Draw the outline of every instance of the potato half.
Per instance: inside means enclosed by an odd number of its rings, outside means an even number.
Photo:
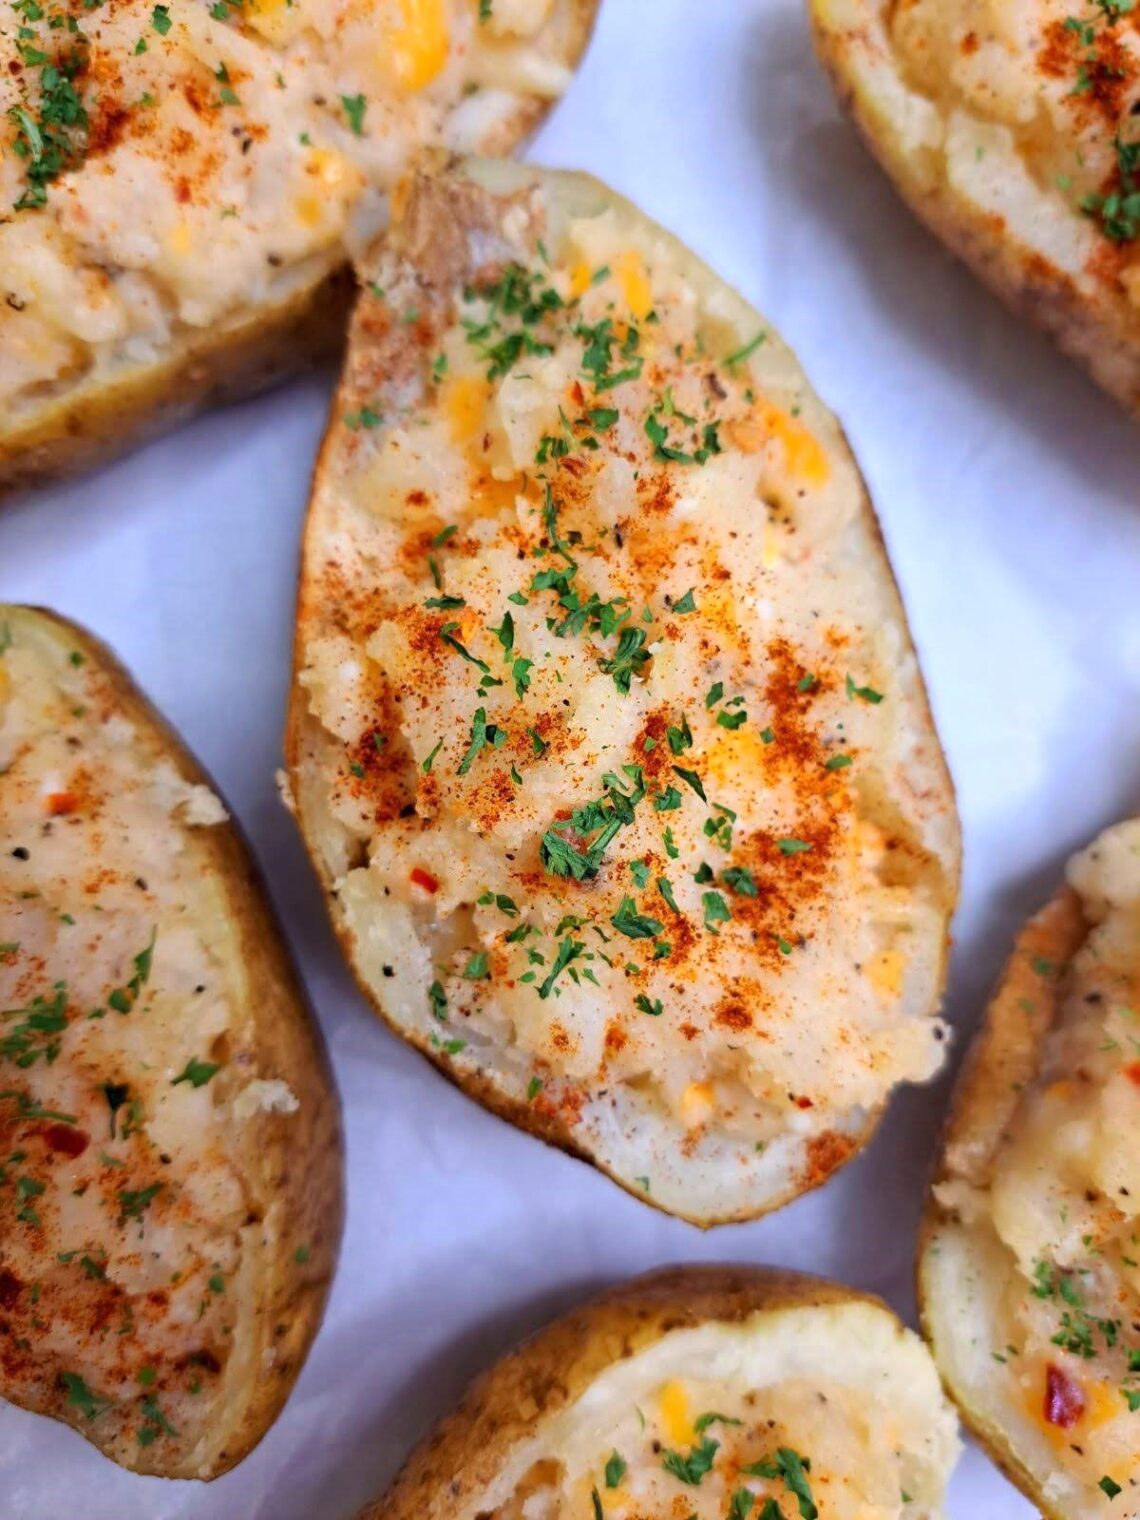
[[[342,1214],[342,1152],[338,1105],[325,1051],[245,848],[206,777],[105,648],[78,627],[42,610],[0,605],[0,1396],[66,1422],[124,1467],[169,1477],[212,1478],[237,1463],[266,1432],[290,1392],[321,1318],[339,1243]]]
[[[388,1494],[366,1510],[359,1520],[618,1520],[622,1517],[692,1516],[692,1520],[777,1520],[824,1515],[830,1520],[936,1520],[959,1448],[957,1424],[925,1347],[879,1300],[809,1277],[750,1266],[668,1268],[610,1291],[542,1331],[477,1381],[454,1414],[415,1452]]]
[[[878,527],[842,432],[764,320],[673,238],[593,179],[502,164],[470,162],[410,184],[390,235],[369,261],[345,373],[319,460],[305,536],[288,753],[293,802],[351,964],[382,1016],[483,1104],[596,1164],[649,1203],[703,1224],[755,1216],[822,1181],[863,1143],[895,1082],[928,1078],[943,1058],[937,1007],[959,868],[953,796]]]
[[[819,53],[846,108],[891,179],[921,220],[1018,312],[1045,330],[1109,392],[1135,413],[1140,406],[1140,140],[1133,108],[1140,97],[1140,37],[1132,4],[1105,0],[1083,7],[1058,0],[943,0],[807,0]]]
[[[1110,829],[1068,865],[1068,883],[1022,933],[957,1087],[924,1228],[918,1275],[925,1328],[948,1389],[986,1449],[1050,1520],[1089,1520],[1136,1515],[1140,1497],[1140,1177],[1136,1140],[1140,1106],[1140,820]]]
[[[106,459],[209,404],[253,391],[341,347],[349,306],[348,257],[386,219],[386,195],[414,154],[427,144],[507,154],[531,131],[567,84],[585,48],[598,0],[168,0],[108,0],[60,26],[56,7],[17,0],[18,18],[0,36],[0,493]]]

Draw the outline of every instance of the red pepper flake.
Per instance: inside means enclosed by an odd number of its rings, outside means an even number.
[[[74,1158],[84,1153],[89,1144],[89,1138],[87,1134],[74,1126],[61,1123],[54,1123],[43,1128],[40,1133],[50,1149]]]
[[[805,1096],[795,1097],[795,1103],[797,1107],[804,1110],[814,1108],[813,1100]]]
[[[59,816],[72,813],[78,804],[73,792],[57,792],[49,795],[46,802],[47,810],[52,816]]]
[[[1050,1364],[1047,1368],[1044,1407],[1044,1418],[1048,1424],[1064,1429],[1069,1429],[1077,1423],[1085,1412],[1086,1401],[1080,1386],[1057,1366]]]
[[[1135,1085],[1140,1086],[1140,1060],[1132,1063],[1125,1068],[1125,1074]]]
[[[439,888],[439,881],[428,871],[417,866],[410,872],[410,879],[413,884],[432,894],[436,893]]]

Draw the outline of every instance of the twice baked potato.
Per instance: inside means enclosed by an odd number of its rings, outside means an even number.
[[[244,847],[207,779],[104,647],[74,625],[43,611],[0,605],[0,1397],[66,1422],[124,1467],[170,1477],[211,1479],[238,1462],[263,1435],[289,1394],[321,1317],[339,1242],[343,1206],[339,1107],[323,1047]]]
[[[1067,884],[1023,932],[956,1090],[923,1235],[919,1272],[924,1325],[946,1385],[985,1448],[1050,1520],[1126,1519],[1140,1513],[1140,1179],[1136,1138],[1140,1107],[1140,820],[1113,827],[1069,864]]]
[[[936,1520],[959,1448],[957,1425],[925,1346],[879,1300],[809,1277],[750,1266],[668,1268],[612,1290],[539,1333],[474,1384],[455,1413],[415,1452],[387,1495],[360,1515],[365,1520],[678,1520],[814,1520]]]
[[[16,0],[0,48],[0,489],[37,481],[111,455],[213,401],[245,393],[340,347],[352,288],[345,263],[386,217],[386,195],[417,149],[427,144],[509,153],[565,87],[587,41],[597,0],[169,0],[104,0],[69,11],[50,0]]]
[[[953,795],[875,518],[838,424],[811,392],[792,355],[752,308],[638,210],[586,176],[471,161],[414,179],[370,264],[316,477],[305,536],[287,753],[293,803],[350,962],[383,1017],[477,1099],[521,1126],[589,1159],[649,1203],[702,1224],[756,1216],[822,1181],[862,1144],[894,1083],[927,1078],[942,1061],[937,1005],[959,872]]]
[[[1017,311],[1043,329],[1134,414],[1140,406],[1140,39],[1134,0],[916,0],[808,0],[818,51],[864,138],[908,203],[938,236]]]

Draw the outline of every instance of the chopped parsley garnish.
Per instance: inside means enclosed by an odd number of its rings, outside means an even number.
[[[340,98],[343,109],[350,128],[353,134],[359,136],[363,136],[363,124],[367,106],[367,102],[364,95],[347,96],[342,94]]]
[[[811,1469],[811,1463],[791,1448],[779,1447],[773,1459],[766,1459],[741,1468],[745,1475],[762,1477],[771,1480],[782,1480],[786,1488],[797,1500],[801,1520],[818,1520],[819,1510],[814,1501],[808,1477]]]
[[[80,1375],[69,1372],[63,1372],[60,1376],[68,1395],[68,1404],[76,1408],[88,1419],[93,1419],[111,1405],[111,1400],[94,1393]]]
[[[660,999],[652,1000],[645,994],[639,994],[635,1000],[635,1006],[642,1012],[653,1017],[660,1017],[663,1012],[663,1004]]]
[[[620,1454],[614,1449],[606,1463],[604,1471],[606,1489],[616,1489],[620,1484],[627,1470],[627,1464]]]
[[[707,801],[707,797],[700,777],[695,771],[679,766],[673,766],[673,770],[686,782],[702,801]]]
[[[794,855],[811,851],[813,847],[810,842],[791,837],[786,837],[778,840],[777,845],[780,852],[787,856]]]
[[[706,1437],[691,1449],[687,1456],[673,1450],[666,1450],[663,1455],[663,1465],[667,1471],[689,1486],[699,1486],[703,1478],[711,1471],[719,1443]]]
[[[131,1219],[141,1219],[156,1197],[163,1189],[164,1184],[156,1183],[139,1190],[123,1190],[118,1195],[120,1208],[119,1223],[122,1224]]]
[[[663,923],[649,916],[639,913],[632,898],[624,896],[618,910],[612,915],[610,922],[620,933],[632,939],[654,939],[663,932]]]
[[[604,796],[573,811],[569,820],[555,822],[543,837],[540,848],[540,862],[550,874],[580,881],[596,876],[606,850],[621,828],[633,823],[636,806],[645,796],[644,781],[640,766],[626,766],[622,769],[633,784],[628,792],[618,777],[610,772],[603,776]]]
[[[874,705],[881,703],[884,695],[869,686],[857,686],[849,673],[846,678],[846,692],[849,698],[855,697]]]
[[[485,748],[498,749],[506,742],[506,731],[487,721],[485,708],[481,707],[476,710],[473,721],[471,740],[468,748],[458,767],[458,775],[466,775],[470,771],[477,757]]]
[[[187,1082],[197,1089],[207,1084],[220,1068],[219,1064],[199,1061],[195,1058],[191,1058],[182,1072],[173,1080],[171,1085],[177,1085],[183,1082]]]
[[[433,1016],[440,1021],[446,1021],[448,1016],[448,1008],[446,996],[441,982],[437,979],[430,984],[429,991],[429,1002]]]
[[[723,896],[715,890],[710,890],[701,895],[704,908],[704,926],[714,934],[719,933],[716,924],[731,921],[731,911]]]
[[[752,355],[767,339],[767,332],[762,330],[751,340],[728,356],[724,361],[726,367],[734,368]]]
[[[672,611],[681,615],[693,613],[697,611],[694,595],[694,588],[692,588],[673,604]]]

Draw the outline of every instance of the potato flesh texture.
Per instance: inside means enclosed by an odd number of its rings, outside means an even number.
[[[581,320],[627,319],[629,261],[647,275],[659,325],[642,329],[653,353],[644,378],[598,394],[591,404],[622,411],[617,424],[599,429],[591,485],[559,520],[585,544],[609,544],[620,519],[628,548],[584,558],[580,587],[655,612],[653,673],[622,696],[596,662],[615,642],[551,637],[552,594],[527,590],[535,571],[563,561],[517,557],[538,541],[541,493],[520,488],[542,433],[583,408],[567,397],[581,366],[583,339],[551,332],[555,353],[521,361],[500,385],[483,386],[477,352],[457,324],[439,342],[447,365],[438,405],[402,407],[369,436],[337,500],[368,503],[336,543],[336,569],[352,584],[391,574],[399,612],[380,623],[363,653],[348,634],[311,647],[302,675],[315,715],[369,767],[377,685],[404,692],[385,729],[382,768],[401,754],[430,826],[399,817],[374,828],[373,794],[343,767],[331,808],[349,835],[368,841],[373,865],[348,872],[339,892],[363,965],[399,1019],[439,1042],[458,1036],[476,1057],[509,1041],[521,1073],[544,1061],[586,1084],[621,1076],[655,1086],[661,1100],[695,1129],[708,1120],[762,1137],[782,1125],[821,1129],[835,1111],[876,1104],[896,1079],[928,1075],[938,1062],[933,1033],[898,1004],[929,1006],[941,929],[922,893],[880,879],[884,839],[843,773],[823,770],[841,733],[859,753],[865,781],[902,763],[897,708],[852,698],[825,631],[843,625],[843,662],[878,687],[902,661],[893,629],[861,571],[862,544],[852,521],[858,496],[848,463],[813,437],[817,417],[760,422],[741,398],[750,378],[721,371],[751,451],[732,445],[700,467],[651,461],[643,421],[668,386],[677,412],[709,417],[700,375],[670,362],[674,342],[690,345],[698,330],[723,354],[726,333],[700,311],[664,247],[615,211],[571,227],[565,247],[547,245],[564,298],[584,271],[612,270],[582,293]],[[733,899],[740,922],[707,933],[697,865],[739,863],[703,832],[711,813],[671,769],[673,759],[704,774],[709,799],[737,811],[737,838],[794,837],[836,820],[819,901],[796,899],[797,865],[782,857],[762,870],[796,905],[753,938],[743,921],[748,902]],[[561,884],[538,869],[537,841],[558,815],[601,793],[604,774],[666,758],[662,775],[684,798],[676,812],[642,805],[608,852],[620,860],[594,888]],[[702,964],[730,1012],[717,1023],[714,997],[614,933],[607,921],[627,893],[675,939],[677,925],[653,882],[658,874],[670,881]],[[564,913],[587,911],[609,935],[613,971],[596,955],[587,965],[601,986],[562,977],[557,998],[536,995],[554,960]],[[479,670],[429,637],[427,537],[443,520],[461,529],[434,552],[447,595],[464,597],[464,608],[438,613],[505,684],[478,697]],[[765,642],[788,639],[791,686],[816,672],[820,691],[784,693],[778,715],[757,683]],[[513,738],[458,777],[477,704]],[[758,736],[771,719],[803,730],[809,783]],[[509,612],[515,628],[511,654],[533,660],[530,689],[519,702],[503,652],[487,632]],[[743,693],[749,722],[736,731],[717,724],[705,697],[719,679],[724,701]],[[645,481],[668,481],[677,505],[659,524],[638,500],[637,469]],[[406,314],[401,269],[379,271],[395,320]],[[668,607],[693,587],[699,611],[659,635]],[[448,996],[449,1028],[432,1022],[427,988],[438,975]],[[668,755],[665,729],[686,715],[694,748]],[[493,982],[471,982],[461,974],[476,950],[491,955]],[[522,921],[492,906],[467,908],[488,890],[520,904]],[[525,729],[538,723],[558,741],[537,757]],[[540,935],[512,948],[503,935],[525,919]],[[660,722],[656,760],[639,747],[651,716]],[[804,480],[813,442],[825,459],[824,480]],[[811,950],[781,955],[776,940],[811,935]],[[638,994],[667,1008],[663,1020],[633,1010]],[[764,1027],[763,1044],[741,1029],[737,1007]],[[650,860],[649,886],[638,890],[629,861]],[[730,595],[715,577],[723,559],[738,577]],[[414,882],[417,869],[440,886],[429,901]],[[672,828],[677,861],[664,848],[663,827]],[[418,534],[425,549],[409,558],[406,543]],[[506,781],[511,763],[525,779],[518,789]],[[811,564],[810,607],[799,579]],[[711,627],[712,652],[696,642]],[[681,1030],[702,1029],[699,1047]]]
[[[854,1366],[847,1364],[848,1341],[843,1310],[826,1315],[830,1364],[826,1375],[809,1375],[804,1364],[821,1348],[822,1327],[811,1310],[779,1321],[758,1380],[738,1379],[737,1368],[759,1359],[759,1349],[741,1354],[733,1348],[734,1332],[720,1325],[685,1334],[704,1356],[685,1363],[666,1346],[655,1352],[644,1376],[637,1367],[614,1379],[604,1378],[538,1436],[534,1463],[524,1471],[510,1499],[490,1512],[496,1520],[594,1520],[593,1493],[597,1491],[605,1515],[633,1520],[673,1520],[673,1516],[722,1520],[740,1489],[755,1495],[752,1513],[758,1515],[767,1496],[782,1504],[783,1514],[799,1513],[783,1479],[743,1473],[743,1467],[772,1459],[784,1447],[810,1461],[809,1489],[822,1514],[840,1520],[932,1520],[940,1513],[943,1487],[958,1450],[954,1419],[941,1396],[930,1360],[915,1338],[891,1326],[880,1310],[854,1312],[868,1340]],[[718,1443],[710,1469],[697,1484],[684,1483],[664,1465],[669,1451],[685,1458],[705,1440]],[[894,1384],[902,1368],[890,1373],[873,1363],[905,1345],[906,1395]],[[627,1469],[610,1488],[606,1468],[616,1453]],[[788,1367],[786,1340],[798,1332],[806,1341]],[[741,1424],[714,1421],[697,1430],[701,1417],[716,1414]]]
[[[342,243],[361,199],[392,187],[416,147],[426,143],[476,144],[522,96],[559,94],[567,73],[546,56],[565,19],[543,0],[518,0],[512,26],[490,35],[467,0],[262,0],[220,21],[205,0],[172,0],[169,31],[156,30],[150,0],[110,0],[96,11],[79,11],[92,77],[100,81],[89,110],[99,149],[49,187],[46,208],[21,211],[0,227],[0,270],[11,298],[0,306],[0,423],[36,405],[46,386],[64,385],[91,367],[161,355],[184,329],[211,327],[237,311],[279,300],[306,266]],[[0,120],[19,107],[37,116],[39,69],[0,70]],[[13,206],[25,189],[26,158],[0,153],[0,205]],[[49,52],[59,42],[47,4],[29,45]],[[364,100],[363,132],[354,132],[341,97]],[[0,60],[17,57],[17,27],[0,35]],[[99,123],[126,109],[104,132]],[[488,87],[465,97],[472,82]]]
[[[1092,1513],[1104,1502],[1096,1487],[1104,1475],[1124,1484],[1140,1462],[1140,1429],[1123,1393],[1140,1385],[1129,1373],[1129,1350],[1140,1350],[1133,1326],[1140,1320],[1140,1277],[1136,1199],[1140,1198],[1140,1176],[1133,1139],[1140,1104],[1137,995],[1140,973],[1140,823],[1130,822],[1109,831],[1070,864],[1068,874],[1093,928],[1070,968],[1041,967],[1043,976],[1067,976],[1060,1018],[1048,1037],[1038,1080],[1025,1097],[994,1161],[988,1191],[975,1191],[952,1179],[938,1190],[938,1197],[961,1215],[968,1240],[976,1237],[990,1264],[993,1331],[1001,1341],[989,1349],[1008,1359],[984,1371],[1013,1407],[1022,1438],[1039,1465],[1056,1467],[1076,1487],[1063,1493],[1068,1503],[1087,1502]],[[1046,1369],[1052,1364],[1081,1388],[1086,1412],[1069,1430],[1046,1421]],[[1067,1312],[1079,1331],[1085,1319],[1119,1322],[1114,1348],[1096,1323],[1089,1329],[1092,1356],[1074,1354],[1054,1343]],[[1038,1297],[1031,1289],[1041,1262],[1072,1275],[1085,1315],[1058,1293]]]
[[[158,1462],[168,1458],[176,1440],[152,1414],[156,1406],[186,1452],[210,1432],[242,1290],[241,1231],[248,1209],[233,1142],[214,1103],[225,1074],[199,1086],[174,1080],[191,1063],[246,1056],[232,1010],[243,989],[233,983],[224,904],[185,831],[194,823],[206,829],[226,815],[207,788],[187,785],[116,710],[106,680],[89,661],[73,666],[64,637],[18,616],[0,668],[0,941],[10,947],[0,958],[0,1008],[18,1010],[66,985],[68,1027],[32,1036],[34,1050],[58,1041],[58,1056],[20,1067],[18,1049],[0,1052],[0,1151],[25,1157],[0,1169],[0,1272],[8,1330],[0,1392],[32,1408],[68,1419],[131,1462],[140,1461],[140,1430]],[[126,988],[153,936],[153,962],[134,1008],[123,1015],[108,1002],[114,988]],[[0,1025],[0,1041],[20,1027],[26,1016],[9,1011]],[[94,1401],[62,1385],[65,1372],[82,1378]],[[28,1106],[76,1120],[74,1124],[24,1115]],[[18,1355],[15,1342],[24,1334],[34,1341],[34,1357]]]
[[[1140,38],[1130,17],[1111,28],[1093,7],[1077,8],[1063,0],[917,0],[892,9],[889,34],[906,85],[934,103],[943,121],[943,147],[950,181],[970,200],[998,214],[1067,274],[1098,278],[1093,262],[1107,243],[1080,209],[1082,200],[1112,188],[1116,132],[1129,141],[1129,109],[1140,96]],[[1081,69],[1108,45],[1114,50],[1105,65],[1121,71],[1119,103],[1101,106],[1094,88],[1080,88]],[[1140,302],[1134,256],[1126,248],[1119,278],[1133,300]],[[1071,24],[1089,20],[1097,37],[1091,46],[1081,40]]]

